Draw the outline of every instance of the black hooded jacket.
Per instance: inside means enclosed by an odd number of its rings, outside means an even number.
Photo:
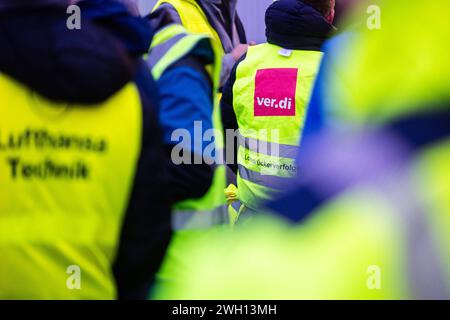
[[[309,50],[320,51],[322,45],[328,37],[334,28],[317,10],[299,0],[280,0],[273,3],[266,11],[266,32],[267,42],[291,50]],[[235,113],[233,107],[233,88],[236,81],[236,72],[239,65],[246,58],[245,54],[236,64],[233,69],[230,78],[224,87],[221,105],[222,118],[224,130],[230,129],[235,130],[239,129]],[[237,172],[237,152],[234,152],[234,162],[228,166],[235,172]],[[225,150],[226,153],[231,150]]]
[[[298,50],[311,50],[320,51],[322,45],[334,28],[324,17],[324,16],[315,9],[299,0],[281,0],[273,3],[267,10],[265,18],[266,28],[266,34],[267,42],[287,49]]]
[[[89,21],[84,21],[81,30],[69,30],[66,26],[67,15],[65,6],[47,6],[37,7],[31,6],[18,9],[5,9],[0,12],[0,70],[23,83],[32,89],[53,100],[75,103],[90,104],[101,102],[117,91],[133,78],[136,65],[136,61],[129,58],[124,48],[107,32],[95,26]],[[92,43],[101,43],[101,46],[93,46]]]

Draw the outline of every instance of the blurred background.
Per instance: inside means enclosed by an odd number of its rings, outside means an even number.
[[[267,8],[274,0],[239,0],[238,3],[238,11],[240,15],[242,21],[246,29],[248,41],[254,41],[260,43],[265,41],[265,27],[264,18],[265,12]],[[148,14],[150,12],[157,0],[138,0],[139,4],[139,9],[142,15]]]

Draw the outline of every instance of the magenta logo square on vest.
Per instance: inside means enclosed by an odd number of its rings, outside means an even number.
[[[271,69],[263,69],[257,71],[255,82],[254,109],[254,116],[295,116],[296,112],[296,108],[295,101],[298,71],[298,68],[275,68]]]

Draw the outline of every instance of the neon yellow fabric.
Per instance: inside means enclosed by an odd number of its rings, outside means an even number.
[[[186,36],[176,43],[155,66],[152,72],[155,78],[158,79],[168,67],[191,52],[202,41],[209,41],[215,57],[214,65],[206,66],[214,83],[214,92],[218,91],[220,75],[220,68],[222,55],[215,42],[205,35],[197,35],[188,33],[183,27],[174,25],[164,29],[156,35],[152,47],[153,48],[180,34],[186,34]],[[177,278],[182,270],[186,270],[190,256],[183,248],[187,245],[195,243],[205,238],[209,232],[207,229],[197,230],[178,230],[175,232],[160,271],[157,276],[158,282],[158,287],[166,288]],[[226,186],[226,171],[224,165],[218,164],[216,166],[212,184],[207,193],[202,197],[198,199],[189,199],[176,204],[173,209],[175,214],[182,214],[186,212],[208,212],[221,211],[225,212],[226,208],[226,199],[224,194],[224,190]],[[213,115],[213,126],[216,134],[215,141],[216,150],[223,150],[224,143],[223,141],[221,116],[219,108],[218,97],[215,95]],[[219,224],[216,228],[222,228]]]
[[[115,290],[111,267],[115,254],[122,222],[140,150],[142,114],[139,95],[134,85],[128,85],[108,100],[99,105],[87,106],[68,105],[50,102],[11,79],[0,74],[0,250],[1,254],[0,273],[0,299],[111,299],[115,297]],[[71,290],[65,285],[71,274],[66,273],[68,266],[79,266],[81,271],[81,290]]]
[[[233,105],[241,135],[247,138],[294,146],[299,146],[308,104],[313,86],[323,54],[317,51],[292,51],[291,56],[284,56],[279,53],[282,48],[271,44],[263,44],[249,48],[246,58],[240,63],[237,69],[236,80],[233,90]],[[255,98],[256,77],[259,70],[270,69],[274,68],[285,69],[294,68],[298,69],[295,97],[295,116],[255,116],[254,109]],[[297,173],[294,159],[277,156],[261,154],[240,146],[238,153],[238,164],[242,165],[247,169],[270,176],[291,177]],[[240,198],[244,205],[255,209],[261,201],[270,199],[269,193],[275,191],[268,187],[244,179],[238,174],[238,186]],[[273,169],[262,164],[273,164],[280,166]]]
[[[218,51],[217,46],[213,46],[209,38],[204,35],[188,34],[188,31],[183,26],[174,24],[165,28],[160,31],[152,42],[150,49],[162,44],[177,35],[184,34],[189,35],[182,39],[166,53],[165,57],[156,65],[152,69],[152,74],[155,79],[159,79],[167,68],[176,61],[180,59],[195,48],[201,41],[207,41],[211,43],[212,50],[215,50],[215,57],[220,57],[220,53]],[[207,65],[207,70],[212,78],[216,75],[213,74],[216,70],[213,65]]]
[[[409,274],[410,267],[408,257],[410,245],[404,221],[397,212],[397,204],[392,203],[379,188],[368,185],[360,185],[323,206],[302,225],[293,226],[273,216],[258,215],[248,224],[232,232],[220,230],[209,236],[204,243],[197,243],[194,251],[190,249],[191,259],[188,272],[180,272],[181,276],[171,287],[158,291],[159,299],[265,299],[414,299]],[[416,159],[411,172],[416,178],[416,185],[421,186],[429,215],[425,217],[433,231],[435,243],[443,262],[444,271],[450,284],[450,255],[447,248],[450,243],[450,186],[448,182],[449,162],[441,161],[450,155],[450,139],[431,147]]]
[[[368,30],[364,22],[359,30],[351,33],[351,41],[345,45],[335,64],[336,70],[331,71],[333,76],[328,82],[338,81],[345,84],[345,90],[334,91],[334,85],[330,86],[327,94],[341,108],[332,111],[343,120],[362,125],[369,123],[378,124],[411,112],[439,106],[433,103],[450,99],[450,62],[447,56],[441,53],[450,51],[450,42],[446,41],[450,27],[447,17],[450,13],[450,2],[445,0],[431,1],[420,0],[411,5],[408,1],[381,1],[381,30]],[[358,11],[359,17],[350,17],[359,21],[363,13]],[[381,43],[385,50],[380,50]]]
[[[220,38],[214,28],[210,25],[206,16],[201,7],[197,4],[195,0],[159,0],[154,7],[153,10],[157,9],[160,5],[164,3],[168,3],[172,5],[176,10],[181,18],[182,24],[189,32],[196,34],[202,34],[206,35],[214,40],[218,45],[222,44]],[[222,54],[224,53],[222,46],[218,47]]]
[[[306,226],[294,228],[273,217],[256,216],[250,223],[241,228],[236,228],[233,233],[222,231],[210,236],[204,244],[197,244],[196,250],[190,250],[191,258],[190,273],[184,273],[172,287],[158,292],[158,298],[165,299],[179,298],[184,299],[379,299],[399,298],[404,296],[406,290],[402,286],[402,273],[397,263],[401,263],[397,257],[402,244],[401,236],[395,229],[391,219],[384,220],[393,211],[390,207],[369,193],[355,194],[365,196],[356,203],[351,196],[323,209],[323,214],[315,216]],[[367,268],[373,265],[379,266],[382,271],[382,290],[369,290],[367,286],[370,275]]]

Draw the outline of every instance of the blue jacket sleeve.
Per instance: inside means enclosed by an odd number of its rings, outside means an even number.
[[[211,141],[204,141],[203,134],[213,128],[212,118],[214,95],[210,78],[199,56],[191,55],[182,59],[170,67],[163,75],[158,82],[160,93],[159,121],[163,131],[163,141],[167,155],[170,159],[174,145],[181,145],[184,153],[188,154],[191,163],[176,164],[170,160],[168,164],[168,180],[171,202],[175,203],[182,200],[200,198],[210,189],[214,174],[214,166],[202,161],[198,163],[194,163],[194,153],[201,156],[207,146],[215,142]],[[189,139],[185,140],[173,135],[179,129],[188,135]]]
[[[192,140],[184,147],[197,153],[202,153],[207,144],[203,139],[204,132],[213,128],[212,119],[213,104],[211,87],[207,80],[200,73],[189,66],[180,65],[170,69],[162,75],[158,82],[158,87],[160,91],[160,102],[159,119],[163,132],[163,140],[165,144],[172,145],[178,144],[180,142],[172,136],[176,130],[187,130]],[[194,141],[202,141],[201,149],[195,146]]]

